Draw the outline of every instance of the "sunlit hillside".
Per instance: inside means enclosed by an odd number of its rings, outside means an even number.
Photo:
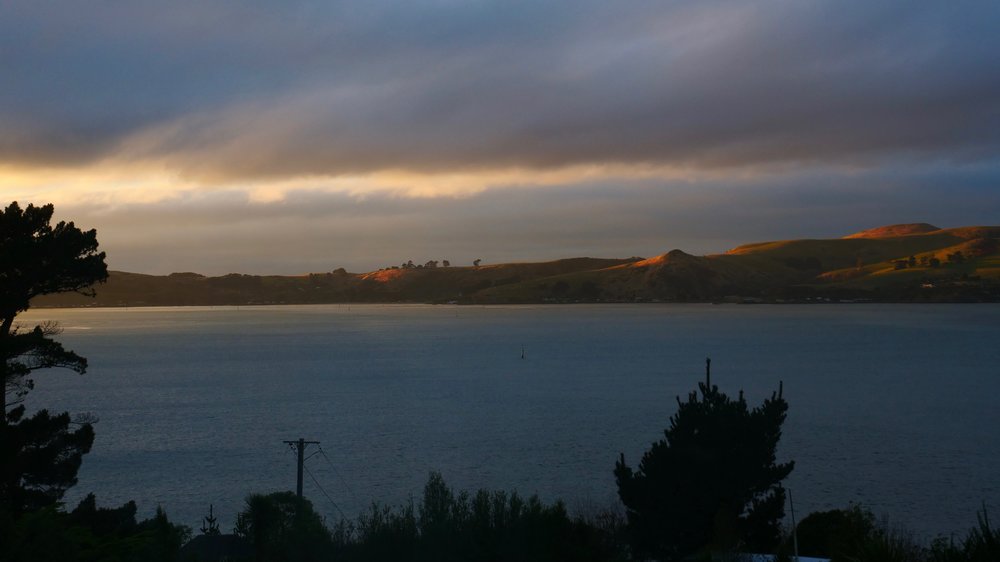
[[[453,267],[436,264],[397,266],[359,274],[339,270],[300,276],[260,276],[237,274],[209,278],[195,273],[176,273],[164,277],[114,271],[95,299],[77,295],[58,295],[38,299],[35,306],[239,305],[244,304],[399,302],[514,303],[633,302],[792,302],[842,300],[855,301],[1000,301],[1000,227],[969,227],[942,229],[927,224],[889,225],[834,239],[785,240],[745,244],[720,255],[695,256],[676,249],[655,257],[615,259],[577,258],[537,263],[516,263]]]

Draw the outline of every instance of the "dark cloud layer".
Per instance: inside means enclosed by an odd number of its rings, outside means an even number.
[[[100,1],[5,2],[0,5],[0,195],[56,201],[59,215],[97,229],[114,268],[159,273],[175,271],[289,273],[347,268],[362,271],[409,260],[448,259],[455,263],[550,259],[569,256],[655,255],[677,247],[696,253],[716,252],[752,240],[835,236],[888,223],[925,221],[944,226],[995,223],[1000,203],[1000,43],[998,2],[905,2],[762,0],[758,2],[605,0],[506,1]]]
[[[753,2],[391,2],[372,0],[361,2],[9,2],[0,11],[0,164],[73,166],[100,160],[151,161],[189,177],[206,181],[362,173],[391,169],[442,171],[508,168],[554,168],[576,164],[634,163],[703,168],[770,165],[872,166],[901,161],[994,162],[1000,142],[999,4],[990,2]]]

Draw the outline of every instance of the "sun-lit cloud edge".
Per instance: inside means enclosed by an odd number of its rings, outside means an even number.
[[[762,170],[718,171],[662,165],[588,164],[541,170],[517,168],[448,172],[424,172],[395,169],[348,175],[312,175],[284,178],[240,181],[202,182],[161,167],[137,164],[102,163],[82,167],[64,168],[32,168],[0,165],[0,191],[5,199],[113,209],[130,205],[147,205],[209,196],[218,193],[240,194],[251,204],[283,203],[291,194],[304,192],[342,194],[358,199],[375,196],[423,199],[468,197],[493,189],[530,189],[596,183],[633,182],[651,180],[678,182],[696,182],[723,178],[748,179],[767,172]]]

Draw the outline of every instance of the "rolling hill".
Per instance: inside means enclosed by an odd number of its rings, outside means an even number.
[[[173,273],[165,277],[113,271],[94,299],[75,294],[51,295],[36,299],[33,306],[138,306],[393,302],[527,303],[616,302],[820,302],[837,301],[928,302],[1000,302],[1000,227],[969,227],[942,229],[923,223],[878,227],[836,239],[799,239],[745,244],[722,254],[695,256],[676,249],[655,257],[615,259],[577,258],[537,263],[515,263],[465,267],[395,267],[357,274],[341,270],[298,276],[260,276],[235,274],[209,278],[195,273]]]

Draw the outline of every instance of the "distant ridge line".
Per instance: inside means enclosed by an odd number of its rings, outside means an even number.
[[[233,274],[211,277],[189,272],[161,276],[112,271],[106,284],[98,286],[96,298],[73,294],[51,295],[37,299],[31,306],[54,307],[186,306],[369,303],[453,303],[457,304],[695,302],[779,303],[796,302],[1000,302],[1000,226],[972,226],[941,229],[925,222],[877,227],[841,238],[783,240],[745,244],[722,254],[695,256],[677,249],[649,258],[572,258],[543,262],[438,267],[433,261],[422,266],[409,263],[365,273],[350,273],[343,269],[295,276]]]
[[[867,238],[882,238],[904,236],[929,233],[943,230],[928,223],[908,223],[906,224],[897,224],[878,227],[851,234],[843,237],[844,239]]]

